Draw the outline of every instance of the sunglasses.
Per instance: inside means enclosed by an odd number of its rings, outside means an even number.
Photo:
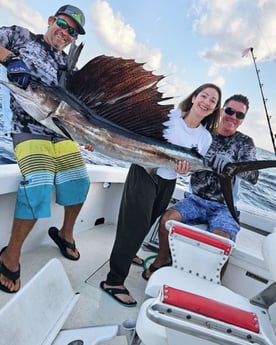
[[[246,115],[245,113],[241,112],[235,110],[230,107],[226,107],[225,109],[224,107],[224,110],[226,114],[231,116],[235,114],[236,114],[236,118],[240,120],[244,119]]]
[[[67,29],[70,36],[74,38],[76,38],[78,35],[78,31],[74,28],[70,26],[69,25],[64,19],[55,17],[56,24],[62,29],[66,30]]]

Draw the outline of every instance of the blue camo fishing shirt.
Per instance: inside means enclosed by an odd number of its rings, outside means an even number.
[[[43,35],[38,35],[34,34],[27,29],[19,26],[6,27],[4,26],[0,28],[0,45],[8,49],[21,58],[31,71],[31,74],[41,81],[49,85],[56,85],[58,82],[58,71],[65,68],[67,61],[67,57],[66,53],[57,51],[43,40]],[[11,109],[13,114],[12,123],[12,133],[28,133],[46,135],[51,135],[57,137],[61,136],[42,125],[26,113],[15,100],[11,95]]]
[[[238,131],[234,135],[226,137],[219,134],[214,134],[212,143],[205,157],[206,166],[212,167],[212,162],[216,154],[222,153],[229,157],[234,162],[238,162],[256,160],[256,149],[252,138]],[[203,170],[194,172],[191,176],[190,186],[193,193],[207,200],[212,200],[224,203],[224,199],[221,188],[219,177],[216,173],[212,171]],[[257,169],[256,171],[242,172],[232,179],[234,203],[236,203],[238,199],[240,179],[243,179],[253,184],[256,184],[258,179],[259,173]]]

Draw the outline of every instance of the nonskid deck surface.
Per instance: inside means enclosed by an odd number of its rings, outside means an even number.
[[[136,320],[140,306],[144,300],[144,293],[146,282],[141,276],[143,268],[132,264],[129,276],[126,281],[126,286],[138,302],[137,306],[133,308],[129,308],[122,306],[110,297],[99,288],[99,283],[104,280],[109,268],[109,257],[113,243],[116,229],[115,225],[99,225],[89,230],[76,234],[75,238],[77,247],[80,253],[80,261],[71,261],[63,257],[55,244],[50,240],[44,245],[34,250],[22,254],[21,261],[21,286],[23,287],[36,272],[52,258],[56,258],[60,260],[64,266],[73,288],[75,292],[80,292],[80,298],[63,327],[65,329],[103,325],[116,324],[121,324],[126,320]],[[0,292],[0,308],[15,295]],[[118,337],[102,344],[118,344],[122,345],[127,344],[125,337]],[[140,250],[139,255],[144,258],[151,255],[152,253]]]

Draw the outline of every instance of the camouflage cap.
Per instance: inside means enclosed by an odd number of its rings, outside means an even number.
[[[83,12],[78,8],[74,6],[70,5],[65,5],[61,7],[60,7],[55,14],[55,16],[62,14],[69,16],[77,25],[79,34],[85,34],[85,31],[83,27],[85,23],[85,17]]]

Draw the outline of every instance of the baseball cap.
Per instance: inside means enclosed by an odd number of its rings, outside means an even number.
[[[83,27],[85,23],[85,17],[83,12],[78,8],[74,6],[70,5],[65,5],[61,7],[60,7],[55,14],[55,16],[62,14],[69,16],[77,25],[78,30],[79,34],[85,34],[85,31]]]

